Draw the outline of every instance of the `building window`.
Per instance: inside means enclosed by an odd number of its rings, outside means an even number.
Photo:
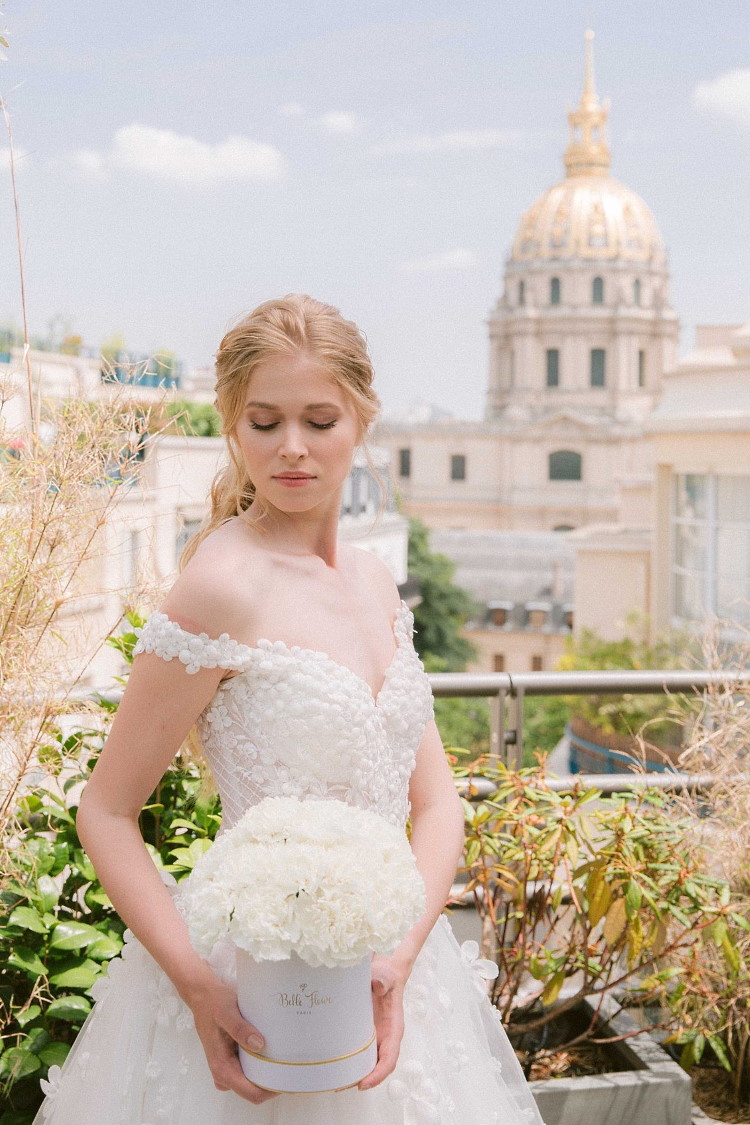
[[[531,628],[536,630],[544,628],[547,620],[549,610],[545,607],[529,607],[528,612],[528,623]]]
[[[493,625],[499,627],[505,626],[508,620],[508,609],[505,607],[498,607],[496,606],[491,608],[490,613],[490,619]]]
[[[563,618],[565,626],[572,631],[574,623],[574,609],[565,606],[563,613]]]
[[[546,385],[549,387],[557,387],[559,384],[559,349],[547,349],[546,354]]]
[[[590,385],[593,387],[604,387],[606,378],[606,354],[605,349],[596,348],[591,350],[590,357]]]
[[[638,350],[638,387],[642,389],[645,385],[645,350]]]
[[[519,306],[525,306],[525,281],[521,280],[518,285],[518,302]]]
[[[410,478],[411,472],[411,448],[402,448],[398,450],[399,460],[399,476],[402,478]]]
[[[540,655],[531,655],[531,672],[539,672],[543,670],[543,657]]]
[[[635,279],[633,283],[633,304],[640,307],[641,301],[641,283],[639,279]]]
[[[602,277],[594,277],[592,284],[592,304],[597,305],[602,305],[604,302],[604,283]]]
[[[715,617],[746,632],[750,624],[750,475],[678,474],[675,478],[673,511],[672,584],[673,622],[676,627],[687,622],[703,626],[708,618]]]
[[[582,477],[582,458],[580,454],[574,451],[562,450],[551,453],[548,460],[548,475],[550,480],[580,481]]]
[[[550,305],[559,305],[561,298],[561,288],[560,279],[554,276],[550,281]]]
[[[502,653],[495,653],[493,657],[493,671],[497,673],[501,673],[505,672],[505,655]]]
[[[466,476],[466,459],[465,455],[452,455],[451,459],[450,474],[451,480],[465,480]]]

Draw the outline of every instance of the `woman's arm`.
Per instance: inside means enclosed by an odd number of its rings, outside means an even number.
[[[77,819],[78,834],[114,907],[130,929],[167,974],[193,1013],[217,1089],[231,1089],[256,1105],[270,1097],[245,1079],[237,1059],[235,1041],[259,1050],[263,1037],[240,1016],[234,991],[224,984],[191,946],[187,928],[143,843],[137,817],[197,718],[214,695],[224,671],[220,669],[203,669],[189,676],[180,660],[165,661],[157,656],[144,653],[136,656],[127,686],[104,747],[81,799]]]
[[[464,812],[436,724],[432,719],[428,724],[418,752],[409,790],[412,823],[411,846],[425,883],[427,903],[425,911],[389,959],[408,975],[425,940],[445,906],[464,847]]]
[[[373,957],[373,995],[378,1033],[378,1061],[376,1067],[359,1085],[359,1089],[369,1089],[381,1082],[396,1067],[403,1030],[403,990],[418,954],[447,901],[464,845],[464,814],[435,721],[430,720],[417,753],[409,791],[412,827],[411,844],[426,890],[426,910],[390,957]]]

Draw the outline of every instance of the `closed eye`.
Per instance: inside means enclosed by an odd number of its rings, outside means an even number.
[[[262,425],[252,421],[250,424],[253,429],[260,431],[272,431],[278,424],[278,422]],[[314,428],[322,430],[333,428],[336,424],[337,419],[326,423],[318,423],[311,421],[309,424]]]

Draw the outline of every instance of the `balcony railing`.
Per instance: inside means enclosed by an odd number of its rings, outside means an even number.
[[[497,673],[434,673],[429,676],[434,696],[438,698],[488,698],[490,702],[490,754],[501,760],[510,768],[519,764],[523,757],[523,731],[524,701],[527,696],[542,696],[652,694],[698,692],[705,693],[713,689],[732,689],[750,685],[750,671],[715,671],[645,670],[636,671]],[[651,771],[637,774],[597,775],[578,774],[551,780],[551,786],[559,791],[567,791],[575,784],[594,784],[605,793],[623,791],[647,783],[670,789],[711,787],[710,775],[690,775],[674,771],[664,773]]]

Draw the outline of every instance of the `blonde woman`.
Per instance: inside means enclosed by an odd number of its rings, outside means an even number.
[[[217,399],[229,451],[228,467],[213,484],[211,518],[186,549],[183,570],[158,613],[152,614],[142,631],[128,684],[107,741],[80,803],[78,832],[107,893],[131,932],[64,1066],[51,1073],[36,1125],[406,1125],[412,1123],[503,1125],[541,1121],[505,1032],[442,913],[464,842],[462,811],[434,721],[430,687],[412,643],[412,619],[387,568],[370,553],[337,540],[341,496],[355,449],[364,443],[379,406],[364,338],[337,310],[303,295],[265,302],[226,334],[217,353]],[[427,888],[427,909],[392,956],[372,959],[378,1064],[354,1089],[296,1097],[264,1091],[243,1077],[237,1049],[263,1050],[262,1037],[240,1014],[233,985],[231,951],[217,946],[208,961],[193,951],[175,892],[161,880],[138,831],[138,814],[194,724],[221,796],[225,828],[265,795],[334,798],[375,811],[403,828],[411,816],[411,845]]]

